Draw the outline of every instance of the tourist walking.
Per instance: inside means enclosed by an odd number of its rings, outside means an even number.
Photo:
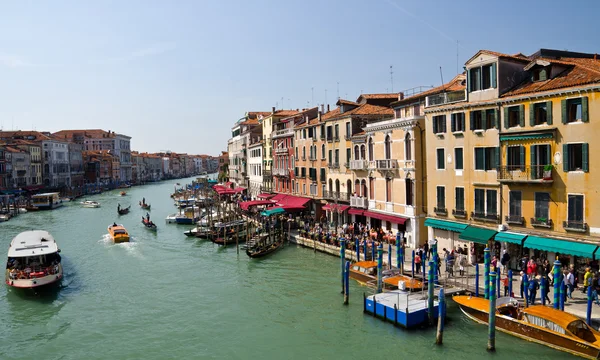
[[[539,287],[538,277],[532,277],[529,281],[528,287],[529,297],[529,305],[534,305],[537,293],[537,291]]]

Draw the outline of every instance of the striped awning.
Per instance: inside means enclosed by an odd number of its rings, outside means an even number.
[[[531,134],[501,135],[500,137],[500,141],[518,141],[527,140],[544,139],[553,138],[553,134],[551,133],[537,133],[535,134]]]

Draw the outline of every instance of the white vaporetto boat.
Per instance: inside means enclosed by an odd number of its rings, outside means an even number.
[[[8,257],[6,269],[5,281],[7,285],[17,288],[35,288],[52,284],[57,282],[63,277],[63,271],[58,246],[52,235],[46,231],[40,230],[30,230],[19,234],[12,240],[8,252]]]
[[[81,202],[81,205],[86,208],[99,208],[101,204],[95,201],[88,201],[90,200]]]

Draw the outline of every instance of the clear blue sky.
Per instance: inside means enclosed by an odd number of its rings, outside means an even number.
[[[383,92],[391,90],[389,66],[393,65],[394,91],[421,85],[440,85],[440,65],[446,82],[457,73],[457,39],[459,43],[459,69],[479,49],[529,54],[542,47],[587,52],[600,52],[596,17],[600,8],[600,1],[574,1],[575,6],[563,1],[466,1],[389,0],[221,1],[2,1],[0,6],[0,125],[4,128],[50,130],[81,128],[103,128],[132,136],[132,148],[142,151],[168,149],[179,152],[216,154],[225,148],[232,124],[247,111],[268,111],[273,106],[294,108],[305,107],[313,101],[311,88],[314,88],[314,104],[336,102],[338,81],[340,97],[355,99],[362,92]]]

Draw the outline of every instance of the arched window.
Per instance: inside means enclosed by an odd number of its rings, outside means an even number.
[[[369,197],[370,199],[374,199],[375,197],[374,198],[375,183],[375,179],[372,177],[370,177],[369,180]]]
[[[296,147],[295,150],[295,157],[297,160],[298,156],[298,147]]]
[[[374,161],[374,146],[373,139],[371,138],[369,138],[368,147],[369,157],[369,161]]]
[[[360,190],[361,192],[360,185],[360,180],[356,179],[355,182],[354,192],[356,193],[356,196],[362,196]]]
[[[368,192],[367,187],[366,180],[363,179],[361,182],[361,196],[364,197],[368,197]]]
[[[354,148],[354,160],[360,160],[360,149],[358,145],[357,144]]]
[[[325,144],[322,144],[321,151],[322,153],[322,157],[320,158],[325,159],[326,157],[326,153]]]
[[[336,179],[335,185],[336,187],[336,193],[339,197],[340,189],[340,183],[339,179]]]
[[[410,134],[408,132],[405,138],[405,160],[412,160],[412,142]]]
[[[329,191],[330,193],[333,192],[333,184],[332,179],[329,179]]]
[[[366,158],[365,149],[365,145],[361,145],[360,152],[360,158],[361,160],[365,160]]]
[[[385,159],[391,159],[391,139],[389,135],[386,135],[385,140],[384,146],[385,148]]]
[[[303,147],[303,160],[305,160],[306,156],[306,150],[304,145]]]
[[[352,182],[351,180],[347,180],[347,194],[352,194]]]

